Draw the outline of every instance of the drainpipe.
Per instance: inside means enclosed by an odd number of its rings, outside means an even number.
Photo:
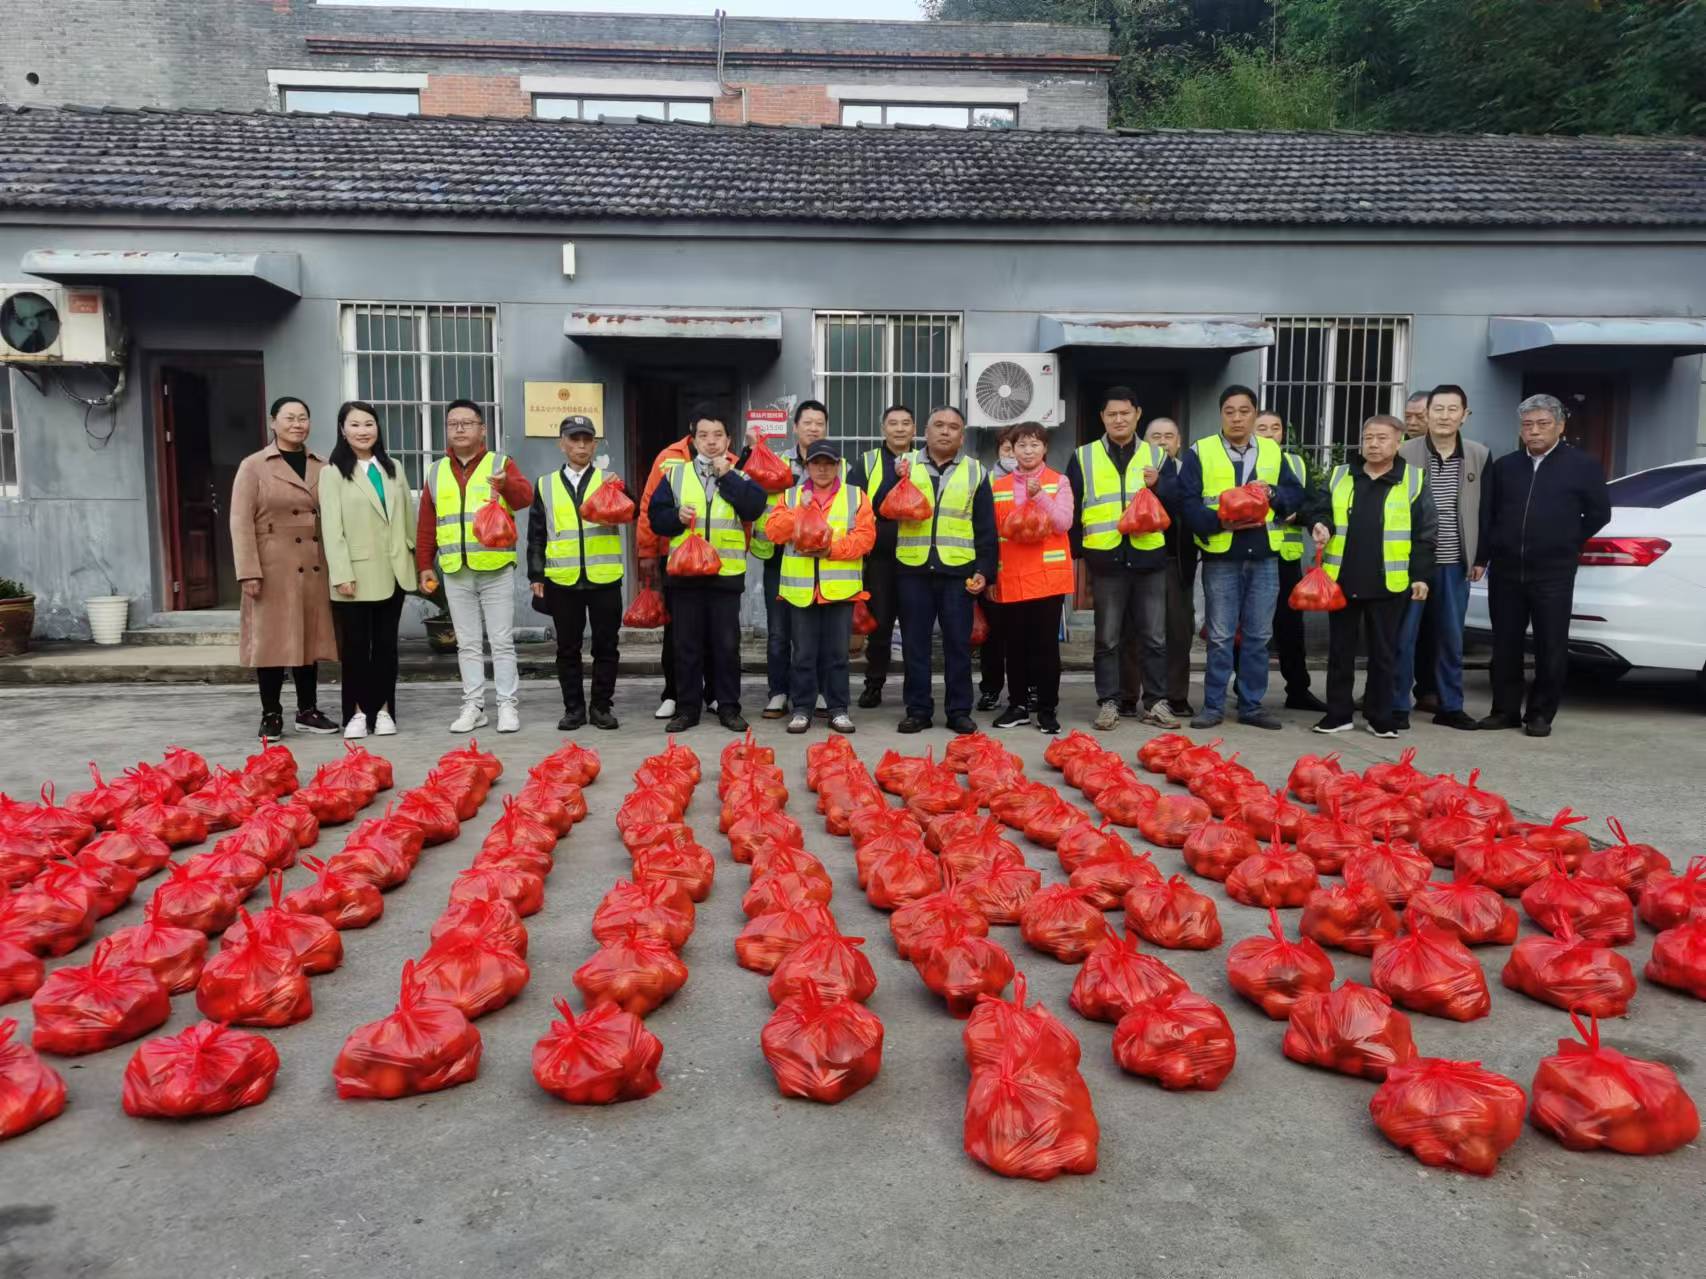
[[[737,90],[730,87],[724,78],[725,51],[724,24],[727,12],[719,8],[714,11],[716,26],[716,74],[720,95],[730,96],[738,92],[741,99],[741,124],[748,124],[748,103],[746,90],[742,88]]]

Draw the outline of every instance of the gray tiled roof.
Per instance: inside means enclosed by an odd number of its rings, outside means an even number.
[[[556,218],[730,219],[836,222],[1291,224],[1413,227],[1706,226],[1706,140],[1203,131],[963,131],[932,129],[717,127],[682,124],[584,124],[561,121],[0,107],[0,209]]]

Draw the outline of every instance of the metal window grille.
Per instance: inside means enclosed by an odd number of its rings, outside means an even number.
[[[1287,448],[1312,455],[1322,465],[1336,456],[1335,450],[1356,449],[1364,419],[1380,412],[1402,417],[1409,371],[1408,317],[1376,316],[1268,316],[1265,322],[1275,327],[1276,342],[1265,351],[1261,406],[1279,412],[1287,423]]]
[[[829,410],[830,434],[848,456],[881,443],[881,412],[892,403],[905,403],[913,409],[921,432],[931,407],[960,404],[962,319],[959,313],[879,313],[841,311],[817,313],[814,388]]]
[[[11,368],[0,368],[0,497],[14,498],[20,496],[17,427],[14,397],[15,386]]]
[[[478,305],[406,305],[383,303],[352,303],[341,308],[345,396],[370,402],[377,410],[387,450],[401,462],[412,488],[419,489],[432,460],[444,451],[446,406],[461,397],[480,404],[488,429],[488,446],[496,451],[501,441],[501,371],[498,338],[498,307]]]

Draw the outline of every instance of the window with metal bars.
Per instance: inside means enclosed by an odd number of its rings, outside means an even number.
[[[962,317],[957,313],[882,313],[841,311],[816,314],[815,393],[829,409],[829,433],[847,456],[880,443],[882,410],[894,403],[904,403],[914,410],[920,434],[931,408],[945,404],[960,405]]]
[[[0,498],[14,498],[20,496],[17,419],[15,411],[13,370],[0,366]]]
[[[1275,328],[1276,343],[1265,351],[1261,407],[1279,412],[1287,424],[1287,449],[1312,454],[1323,464],[1338,450],[1355,450],[1364,420],[1373,414],[1388,413],[1402,418],[1409,370],[1408,317],[1376,316],[1270,316],[1264,321]]]
[[[478,305],[425,305],[353,303],[343,305],[341,319],[345,393],[348,398],[369,401],[376,408],[388,452],[402,463],[412,488],[418,489],[433,459],[444,451],[446,405],[463,397],[480,404],[488,429],[488,447],[496,451],[501,439],[501,372],[498,339],[498,307]]]

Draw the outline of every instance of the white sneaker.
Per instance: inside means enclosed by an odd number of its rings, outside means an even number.
[[[396,735],[398,730],[393,718],[387,711],[379,711],[375,718],[372,731],[375,736],[389,736]]]
[[[520,725],[519,715],[517,707],[512,704],[501,704],[498,709],[498,723],[497,732],[502,733],[511,733],[519,731]]]
[[[654,718],[660,720],[667,720],[673,718],[676,713],[676,703],[675,699],[663,698],[654,714]]]
[[[457,717],[450,726],[452,733],[469,733],[488,724],[489,720],[481,705],[476,703],[465,703]]]
[[[342,736],[347,740],[361,739],[368,736],[368,727],[366,718],[364,713],[358,711],[349,719]]]

